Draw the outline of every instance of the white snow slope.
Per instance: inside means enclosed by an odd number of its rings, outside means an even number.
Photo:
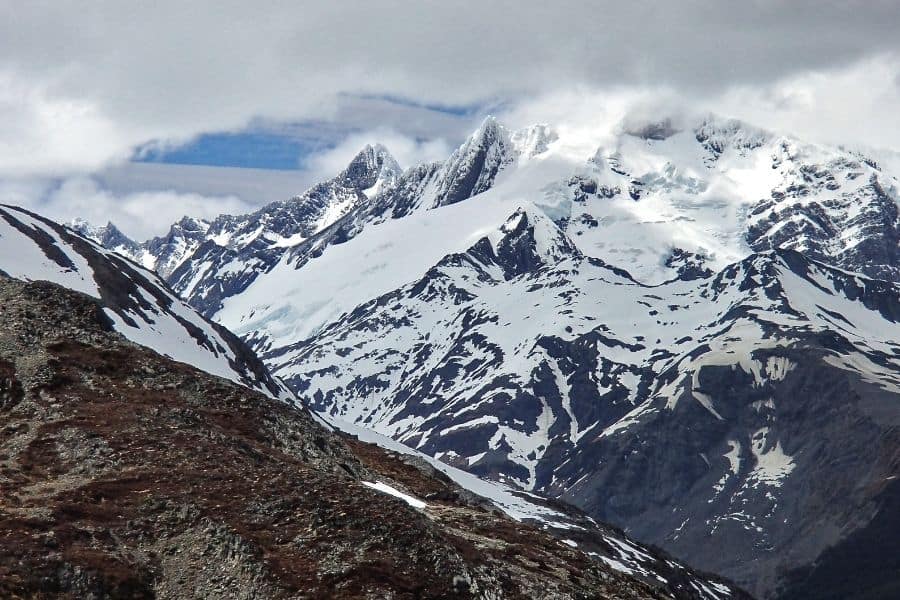
[[[401,218],[374,217],[349,241],[324,247],[322,254],[299,262],[296,252],[285,252],[274,268],[256,278],[248,288],[226,300],[214,318],[233,331],[260,341],[257,348],[277,348],[302,340],[366,301],[417,279],[447,254],[464,251],[485,234],[496,229],[520,206],[534,206],[559,224],[584,254],[626,270],[641,283],[656,284],[676,276],[678,266],[665,264],[675,248],[697,255],[714,272],[757,251],[775,247],[817,251],[842,263],[862,241],[878,236],[865,216],[878,209],[885,198],[897,202],[896,179],[848,151],[804,143],[732,121],[709,118],[660,140],[641,138],[622,131],[600,148],[578,135],[563,136],[542,125],[511,133],[490,118],[466,145],[470,145],[489,134],[490,154],[505,153],[490,187],[466,200],[447,205],[440,204],[449,177],[457,175],[465,146],[441,167],[420,182],[414,208]],[[833,229],[820,242],[806,208],[824,212]],[[390,188],[381,192],[381,199],[389,201]]]
[[[130,340],[178,361],[190,364],[207,372],[284,399],[292,398],[292,394],[270,375],[234,336],[199,316],[190,306],[170,292],[166,284],[155,275],[59,225],[22,209],[0,205],[0,271],[7,276],[28,281],[49,281],[94,297],[100,301],[114,328]]]

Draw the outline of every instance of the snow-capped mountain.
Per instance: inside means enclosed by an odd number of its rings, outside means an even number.
[[[629,127],[603,139],[601,144],[572,133],[562,136],[546,124],[510,132],[491,117],[445,162],[414,166],[402,173],[385,147],[366,147],[339,176],[287,201],[276,202],[248,216],[223,216],[210,223],[188,217],[173,225],[169,235],[142,243],[138,253],[119,241],[114,244],[135,261],[157,270],[180,295],[205,314],[240,329],[250,327],[242,299],[225,311],[228,299],[282,277],[256,278],[272,271],[302,271],[307,261],[360,234],[367,227],[420,214],[416,227],[409,222],[396,229],[417,230],[419,225],[440,226],[439,220],[466,218],[439,236],[428,235],[428,247],[418,244],[419,259],[406,260],[398,278],[386,273],[392,286],[372,292],[364,291],[340,304],[343,310],[421,275],[444,254],[461,251],[486,228],[496,227],[522,203],[532,203],[561,225],[585,253],[625,269],[643,283],[658,283],[686,272],[717,268],[770,248],[792,248],[824,262],[886,280],[897,276],[898,217],[896,178],[868,157],[845,150],[808,144],[732,121],[708,117],[690,126],[678,127],[670,120]],[[340,315],[333,310],[315,315],[291,316],[290,322],[315,328]],[[447,207],[478,196],[478,210],[446,211]],[[343,279],[355,278],[357,271],[348,268]],[[420,216],[440,207],[436,217]]]
[[[342,175],[286,203],[272,204],[252,216],[218,218],[166,279],[194,306],[249,341],[273,370],[315,409],[375,430],[464,469],[567,500],[700,566],[735,578],[761,595],[790,594],[796,573],[878,521],[892,495],[898,468],[896,423],[900,423],[898,196],[896,175],[859,152],[811,144],[735,122],[709,117],[695,121],[638,123],[598,137],[543,125],[512,132],[490,118],[447,160],[392,173],[372,194],[375,161],[362,160],[364,177]],[[270,217],[285,214],[317,215],[299,235],[293,220]]]
[[[151,254],[144,250],[142,246],[124,234],[111,221],[104,226],[94,226],[82,219],[77,218],[67,223],[68,227],[85,237],[95,242],[101,246],[120,255],[126,256],[139,263],[150,262],[151,268],[155,262]]]
[[[803,143],[728,121],[703,120],[696,128],[677,131],[654,129],[650,139],[623,132],[598,148],[581,139],[561,137],[545,125],[511,133],[490,118],[447,162],[411,167],[390,187],[307,239],[290,246],[262,241],[230,259],[221,277],[216,276],[224,251],[209,244],[188,260],[169,282],[198,309],[259,344],[256,349],[278,348],[299,341],[364,302],[418,278],[447,254],[464,251],[487,231],[498,226],[519,207],[530,203],[557,223],[583,253],[629,271],[640,282],[652,284],[722,268],[753,253],[775,248],[793,248],[815,259],[879,278],[896,278],[898,228],[896,180],[850,152]],[[804,183],[812,171],[835,181],[819,186]]]
[[[104,227],[96,227],[80,219],[74,220],[67,225],[82,235],[157,272],[185,297],[206,298],[204,292],[196,288],[195,269],[178,269],[190,257],[194,268],[202,255],[207,263],[200,277],[222,282],[235,274],[221,271],[228,265],[247,260],[256,269],[264,269],[273,256],[315,234],[360,205],[365,200],[392,186],[401,173],[400,166],[382,145],[368,145],[356,156],[344,171],[330,181],[315,186],[300,196],[271,204],[252,214],[241,216],[224,215],[211,221],[186,216],[171,226],[167,234],[139,244],[128,238],[111,223]],[[245,273],[251,282],[256,272],[251,269]]]
[[[154,274],[141,268],[64,227],[52,221],[20,208],[2,205],[0,209],[0,275],[28,281],[46,280],[96,298],[110,326],[131,341],[150,348],[177,361],[187,363],[215,375],[226,378],[275,397],[290,399],[293,395],[273,378],[255,355],[237,338],[224,328],[201,317],[188,305],[170,291],[167,285]],[[114,247],[123,247],[114,227],[107,226],[100,237],[115,242]]]
[[[447,256],[421,279],[362,305],[304,342],[269,352],[263,359],[315,409],[379,431],[460,468],[584,506],[594,516],[625,526],[631,533],[767,594],[776,585],[775,570],[805,564],[836,539],[811,532],[825,523],[839,531],[851,527],[860,516],[848,512],[848,503],[877,505],[899,469],[893,451],[900,446],[896,428],[900,395],[900,286],[833,269],[788,249],[754,255],[710,277],[649,287],[635,282],[627,273],[582,255],[548,219],[524,211],[462,253]],[[823,495],[845,501],[819,505]],[[797,529],[811,531],[800,541]]]

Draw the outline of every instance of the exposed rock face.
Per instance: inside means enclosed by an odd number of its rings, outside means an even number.
[[[876,600],[900,597],[900,585],[897,580],[897,573],[900,568],[900,541],[895,534],[900,528],[900,513],[897,509],[900,504],[900,483],[895,479],[884,483],[884,490],[877,504],[871,507],[875,517],[868,524],[826,550],[813,564],[786,573],[779,598],[783,600]]]
[[[345,187],[363,190],[370,196],[378,192],[376,186],[390,187],[401,173],[401,168],[385,146],[379,144],[374,145],[366,145],[339,176],[340,183]]]
[[[658,121],[647,123],[634,124],[625,128],[625,133],[645,140],[662,141],[676,134],[679,130],[673,123],[672,118],[666,118]]]
[[[500,170],[513,161],[514,155],[508,132],[493,118],[488,118],[468,141],[451,155],[445,167],[446,173],[443,177],[433,205],[438,206],[450,205],[465,200],[490,188]]]
[[[671,255],[666,260],[666,266],[676,269],[677,274],[679,278],[686,281],[711,277],[714,272],[706,266],[707,258],[693,253],[687,252],[679,248],[674,248]]]
[[[796,249],[818,260],[825,260],[846,269],[861,272],[876,278],[897,281],[900,277],[900,221],[896,188],[885,188],[884,177],[860,160],[847,159],[842,157],[822,164],[800,163],[793,172],[793,177],[771,192],[771,198],[760,202],[753,209],[746,239],[754,249],[787,248]]]
[[[164,236],[154,238],[145,242],[146,252],[152,257],[150,266],[156,270],[163,278],[168,279],[183,261],[194,253],[205,240],[211,225],[208,221],[189,217],[185,217],[172,225],[168,233]]]
[[[3,597],[152,598],[695,598],[744,597],[716,579],[701,578],[653,550],[635,545],[613,530],[601,528],[582,518],[583,529],[570,531],[568,544],[527,524],[514,522],[427,466],[322,428],[308,413],[130,343],[113,331],[99,301],[46,282],[26,283],[0,277],[0,573],[0,593]],[[647,570],[630,577],[610,567],[619,546],[645,566],[657,565],[667,584]],[[396,496],[398,491],[422,500],[416,508]],[[376,482],[395,496],[372,488]]]

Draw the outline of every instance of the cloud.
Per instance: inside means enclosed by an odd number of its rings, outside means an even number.
[[[56,181],[33,179],[6,180],[0,183],[0,193],[8,203],[29,208],[60,222],[66,222],[76,217],[81,217],[94,224],[100,225],[112,220],[124,233],[139,241],[164,233],[169,225],[185,215],[203,218],[213,218],[221,214],[237,214],[249,212],[253,206],[233,195],[213,196],[169,190],[156,190],[117,194],[101,186],[94,178],[83,176],[74,176]]]
[[[419,3],[339,0],[313,3],[221,1],[130,3],[107,1],[84,3],[0,0],[0,201],[28,206],[61,220],[79,216],[103,223],[109,218],[137,239],[162,232],[183,213],[204,216],[251,210],[259,204],[302,192],[312,182],[334,176],[365,143],[384,142],[403,165],[444,158],[487,110],[515,127],[545,121],[573,134],[562,138],[588,153],[605,142],[623,120],[640,116],[693,114],[707,110],[815,141],[899,149],[900,129],[900,37],[895,34],[898,14],[895,1],[838,2],[815,0],[688,1],[676,3],[562,0],[552,3],[514,1]],[[279,129],[319,141],[320,153],[303,158],[303,171],[291,174],[127,166],[135,147],[176,147],[206,133],[249,129]]]
[[[763,85],[735,84],[712,93],[692,95],[670,86],[612,86],[608,88],[577,86],[521,100],[511,105],[501,117],[516,128],[535,122],[549,122],[569,133],[570,144],[583,142],[585,153],[611,140],[622,123],[631,120],[652,120],[670,117],[677,121],[710,113],[739,120],[779,133],[795,136],[805,141],[864,148],[900,149],[900,112],[891,108],[900,106],[900,88],[894,80],[900,69],[900,61],[890,55],[879,55],[825,71],[806,72],[787,76]]]
[[[76,171],[95,167],[120,156],[127,148],[131,140],[122,137],[119,127],[100,111],[100,107],[85,100],[77,98],[56,98],[51,95],[44,84],[29,82],[6,73],[0,73],[0,174],[25,175],[50,171],[57,172]]]
[[[132,162],[107,168],[91,175],[99,186],[118,196],[124,196],[144,191],[162,191],[213,197],[236,196],[249,206],[255,207],[278,200],[284,200],[300,194],[317,182],[317,176],[302,170],[281,170],[152,163],[141,163]]]
[[[332,177],[345,168],[362,147],[369,143],[384,143],[403,166],[447,158],[452,149],[444,140],[417,140],[390,129],[376,129],[349,134],[339,145],[312,157],[306,169],[294,171],[144,163],[128,163],[108,167],[89,175],[74,175],[57,178],[30,176],[0,179],[0,196],[4,203],[26,207],[61,222],[79,217],[99,226],[111,221],[134,240],[141,241],[166,232],[171,224],[185,215],[211,219],[223,214],[246,214],[265,204],[301,194],[314,184]]]
[[[110,220],[126,234],[139,241],[165,233],[171,224],[185,215],[211,219],[222,214],[246,214],[265,204],[299,195],[318,182],[333,177],[344,168],[366,143],[384,143],[403,166],[446,158],[452,148],[443,140],[418,140],[390,129],[381,128],[347,134],[336,146],[312,157],[304,169],[295,171],[131,162],[109,166],[88,175],[75,174],[62,177],[23,176],[0,178],[0,202],[29,208],[61,222],[79,217],[99,226]]]
[[[780,132],[792,133],[804,139],[826,143],[868,146],[900,150],[900,110],[900,89],[894,81],[900,70],[900,62],[896,57],[882,55],[865,59],[844,67],[794,75],[765,86],[736,85],[710,101],[710,108]]]
[[[728,98],[729,90],[750,90],[741,97],[760,103],[759,113],[766,116],[764,91],[782,81],[807,81],[881,55],[896,63],[900,40],[895,34],[897,13],[895,1],[837,2],[815,0],[693,1],[674,3],[561,1],[550,3],[512,1],[423,3],[342,1],[312,3],[215,1],[134,3],[108,2],[74,3],[0,0],[0,147],[0,173],[86,171],[126,157],[133,147],[149,140],[186,140],[201,132],[235,130],[257,116],[275,121],[332,120],[340,116],[340,97],[403,97],[421,104],[466,105],[516,101],[580,87],[605,90],[620,87],[672,90],[687,101],[716,97]],[[808,83],[817,95],[805,114],[847,92]],[[895,106],[877,105],[874,112],[858,115],[868,132]],[[796,115],[803,96],[780,97],[786,115]]]

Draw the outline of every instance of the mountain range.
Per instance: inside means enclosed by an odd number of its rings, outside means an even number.
[[[617,529],[597,522],[573,507],[479,479],[362,428],[346,435],[295,401],[243,343],[174,298],[158,278],[56,224],[21,209],[3,206],[0,261],[0,529],[0,596],[12,598],[481,598],[674,598],[711,600],[749,597],[729,582],[690,569],[659,550],[637,543]]]
[[[528,492],[563,500],[702,569],[723,574],[762,598],[884,597],[897,589],[897,551],[878,534],[896,513],[900,464],[900,225],[897,183],[900,160],[876,160],[860,151],[808,143],[728,119],[710,116],[623,124],[603,134],[539,125],[511,131],[490,117],[447,160],[401,169],[384,146],[366,146],[340,174],[298,196],[241,216],[224,215],[210,222],[184,217],[166,235],[138,244],[110,225],[71,224],[85,237],[156,272],[177,296],[203,316],[241,337],[274,375],[270,393],[282,382],[307,406],[339,427],[361,427],[398,441],[440,462]],[[864,567],[845,557],[866,555]]]

